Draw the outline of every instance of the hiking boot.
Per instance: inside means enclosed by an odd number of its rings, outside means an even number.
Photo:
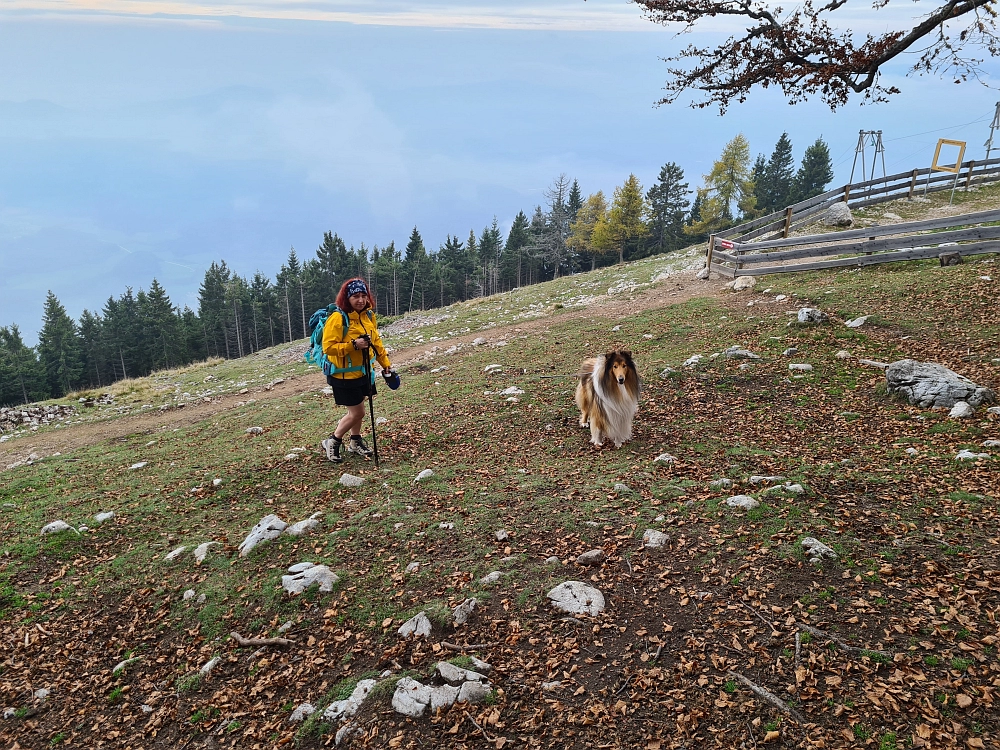
[[[348,452],[355,453],[363,457],[371,456],[373,452],[368,446],[361,436],[352,436],[348,445],[347,450]]]
[[[324,450],[328,459],[332,462],[339,463],[343,461],[343,458],[341,452],[342,441],[331,436],[328,438],[321,441],[321,446]]]

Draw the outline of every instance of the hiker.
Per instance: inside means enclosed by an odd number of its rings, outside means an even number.
[[[366,457],[373,453],[360,434],[365,415],[365,399],[376,394],[373,375],[366,377],[372,370],[365,371],[365,358],[374,352],[375,358],[382,368],[382,375],[391,385],[396,377],[378,331],[374,307],[374,300],[366,282],[360,278],[352,278],[343,283],[336,298],[336,305],[346,316],[346,332],[343,315],[330,314],[323,328],[322,349],[333,365],[327,380],[332,389],[336,404],[346,407],[348,411],[339,421],[333,433],[321,443],[329,460],[338,463],[344,460],[341,451],[345,435],[351,434],[345,451]]]

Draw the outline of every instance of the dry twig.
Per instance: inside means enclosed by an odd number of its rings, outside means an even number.
[[[799,623],[798,627],[802,630],[811,634],[817,637],[827,639],[846,651],[855,653],[870,654],[878,654],[888,658],[892,658],[892,654],[877,650],[852,646],[833,635],[814,627],[805,624]]]
[[[245,647],[249,646],[258,647],[270,646],[287,647],[292,645],[296,642],[290,639],[277,637],[275,638],[245,638],[233,630],[230,635],[239,645]]]
[[[727,674],[732,678],[737,680],[759,697],[769,703],[783,713],[798,723],[802,724],[806,723],[806,719],[798,712],[793,709],[786,703],[768,690],[757,685],[741,674],[731,671]]]
[[[464,714],[471,722],[483,735],[488,742],[492,743],[495,741],[486,731],[474,718],[468,711],[465,711]]]

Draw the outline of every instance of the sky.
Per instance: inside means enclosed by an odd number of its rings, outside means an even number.
[[[677,162],[694,190],[729,140],[743,132],[754,154],[769,155],[783,130],[791,137],[796,160],[820,136],[828,143],[835,167],[834,186],[849,182],[859,130],[882,130],[888,174],[929,166],[938,137],[967,140],[966,159],[982,157],[1000,92],[979,84],[904,75],[906,64],[887,69],[883,78],[904,90],[887,105],[848,105],[834,113],[817,101],[789,107],[774,91],[756,92],[722,116],[714,109],[692,109],[684,102],[658,107],[667,68],[661,59],[690,42],[703,43],[724,26],[678,38],[675,30],[649,23],[627,0],[475,0],[430,2],[311,0],[1,0],[0,13],[0,325],[17,324],[29,345],[36,341],[46,294],[51,289],[74,318],[131,289],[146,289],[156,277],[176,305],[197,308],[198,288],[210,263],[222,260],[244,277],[260,271],[273,278],[293,246],[300,258],[311,258],[326,231],[337,232],[348,245],[404,245],[415,225],[432,252],[450,235],[478,234],[496,218],[505,232],[520,209],[529,215],[558,174],[578,180],[584,195],[601,190],[608,196],[633,172],[648,189],[665,163]],[[846,10],[851,28],[881,31],[894,20],[894,6],[876,15],[863,4]]]

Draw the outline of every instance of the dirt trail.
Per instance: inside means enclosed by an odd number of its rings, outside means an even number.
[[[287,378],[266,390],[263,386],[251,389],[247,394],[230,394],[213,398],[210,402],[190,402],[183,407],[163,411],[152,411],[110,419],[104,422],[74,425],[12,440],[0,446],[0,473],[16,463],[28,460],[32,453],[44,457],[138,434],[149,434],[165,428],[174,428],[195,424],[243,404],[250,399],[261,401],[291,397],[316,390],[322,383],[315,372]],[[724,290],[724,281],[703,281],[695,279],[693,271],[663,282],[652,288],[635,293],[631,298],[623,296],[606,298],[585,307],[568,309],[556,315],[526,320],[515,325],[479,331],[437,342],[437,346],[448,346],[459,343],[469,343],[480,337],[490,342],[502,339],[515,329],[521,334],[542,331],[553,325],[576,319],[593,318],[603,316],[612,321],[644,311],[681,303],[696,297],[717,295]],[[422,358],[429,349],[428,344],[396,350],[393,354],[394,365],[404,367]]]

